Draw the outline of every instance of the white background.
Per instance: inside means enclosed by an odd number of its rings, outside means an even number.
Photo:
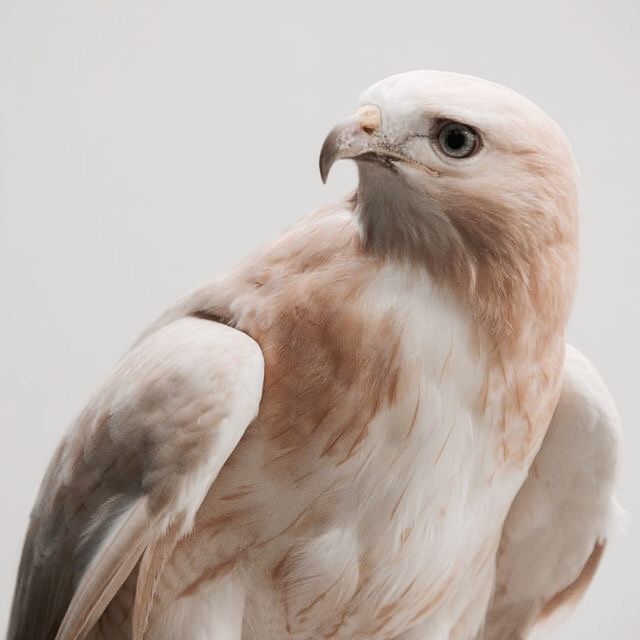
[[[581,284],[569,332],[571,341],[585,351],[602,371],[617,400],[626,430],[627,456],[620,497],[630,514],[627,533],[612,540],[594,584],[575,615],[556,636],[565,640],[632,640],[640,637],[640,420],[637,363],[639,354],[638,184],[640,180],[640,4],[637,0],[561,2],[345,2],[245,3],[66,0],[0,0],[0,419],[2,442],[0,453],[0,630],[5,628],[22,537],[42,473],[61,433],[133,338],[173,299],[237,260],[309,210],[343,193],[355,181],[355,170],[345,162],[336,166],[327,187],[320,185],[317,154],[327,129],[352,110],[360,90],[386,74],[417,68],[436,68],[476,74],[507,85],[535,100],[563,126],[572,142],[583,176]]]

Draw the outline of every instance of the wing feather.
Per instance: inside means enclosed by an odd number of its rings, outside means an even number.
[[[223,324],[186,316],[157,329],[135,345],[75,423],[56,452],[43,481],[24,544],[7,639],[78,640],[85,637],[115,593],[149,548],[150,585],[145,587],[144,598],[152,596],[155,569],[151,560],[158,543],[170,530],[178,537],[188,532],[204,496],[244,432],[257,413],[262,390],[264,360],[257,344],[248,336]]]
[[[166,534],[147,547],[142,558],[138,572],[132,620],[132,640],[142,640],[148,624],[149,616],[152,606],[159,577],[179,538],[179,529],[174,525]]]
[[[622,438],[618,415],[612,398],[600,376],[588,360],[573,347],[567,346],[562,393],[547,434],[528,476],[513,504],[504,526],[498,558],[495,594],[482,635],[483,640],[508,640],[528,638],[536,626],[553,613],[576,604],[593,578],[618,508],[613,494],[619,473]]]
[[[115,528],[112,534],[96,555],[95,560],[83,575],[75,592],[56,636],[56,640],[74,640],[84,637],[97,621],[117,591],[134,568],[153,533],[153,525],[148,522],[147,510],[144,499],[140,499]]]

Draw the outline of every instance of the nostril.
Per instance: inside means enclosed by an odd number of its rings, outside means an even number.
[[[379,108],[373,105],[364,105],[357,110],[356,114],[358,118],[359,125],[362,131],[370,135],[376,133],[380,127],[380,112]]]

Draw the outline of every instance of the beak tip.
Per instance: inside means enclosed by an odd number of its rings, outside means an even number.
[[[325,142],[322,148],[319,160],[319,166],[320,176],[323,184],[326,184],[331,168],[336,158],[336,150],[332,143],[333,141],[328,142],[329,138]]]
[[[326,184],[332,166],[338,159],[354,158],[366,151],[370,142],[370,129],[377,130],[379,124],[379,110],[370,106],[360,110],[333,128],[327,136],[322,146],[319,161],[320,174],[322,182]],[[374,121],[376,116],[378,119]]]

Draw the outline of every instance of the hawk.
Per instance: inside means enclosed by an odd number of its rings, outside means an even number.
[[[576,284],[578,225],[577,172],[569,144],[558,126],[530,101],[499,85],[450,72],[416,71],[386,78],[366,90],[355,113],[330,131],[319,157],[323,181],[334,162],[345,157],[356,161],[359,179],[355,193],[310,215],[231,270],[179,300],[139,338],[64,436],[46,472],[24,542],[8,636],[9,640],[149,639],[281,640],[285,639],[458,640],[523,638],[579,598],[597,567],[616,508],[613,492],[619,466],[620,432],[615,406],[599,375],[579,352],[565,345],[565,329]]]

